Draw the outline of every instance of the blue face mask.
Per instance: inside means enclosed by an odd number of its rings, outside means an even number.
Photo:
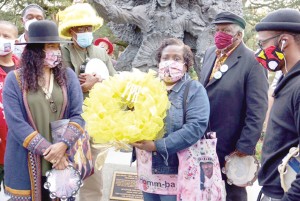
[[[85,32],[83,33],[77,33],[76,36],[77,34],[77,39],[76,41],[79,46],[83,48],[85,48],[91,45],[93,40],[93,36],[92,32]]]

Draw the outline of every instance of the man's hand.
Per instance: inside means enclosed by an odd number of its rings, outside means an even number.
[[[156,147],[154,141],[148,140],[143,140],[145,141],[141,141],[134,143],[131,144],[131,145],[139,149],[151,152],[154,151],[156,151]]]
[[[64,142],[61,142],[50,145],[44,152],[43,155],[45,160],[46,160],[55,165],[59,164],[61,160],[64,156],[68,147],[67,146]]]
[[[83,92],[87,92],[92,89],[92,88],[96,83],[100,81],[99,79],[100,78],[95,75],[97,74],[86,74],[84,73],[79,75],[79,79],[81,86]]]

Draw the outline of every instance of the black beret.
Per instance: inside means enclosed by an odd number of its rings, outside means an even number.
[[[225,23],[235,24],[239,25],[241,28],[245,29],[246,25],[246,21],[241,17],[231,12],[227,11],[217,14],[216,16],[212,23],[215,24],[227,24]]]
[[[283,8],[285,9],[280,9],[272,12],[270,13],[258,23],[255,27],[256,31],[284,31],[300,33],[300,13],[297,9]]]

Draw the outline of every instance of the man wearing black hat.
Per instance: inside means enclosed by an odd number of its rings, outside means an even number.
[[[243,40],[243,36],[246,23],[242,17],[230,12],[222,12],[217,14],[213,22],[216,26],[215,41],[215,46],[207,50],[204,57],[202,70],[200,76],[200,81],[206,88],[210,100],[211,112],[208,130],[210,132],[215,132],[218,139],[217,152],[220,162],[222,168],[225,164],[225,156],[235,152],[241,157],[254,154],[256,144],[260,136],[267,108],[267,98],[268,84],[266,71],[262,68],[256,60],[253,52],[244,45]],[[226,201],[243,201],[247,200],[247,193],[245,187],[239,187],[234,185],[230,185],[225,182],[227,196]],[[226,176],[222,175],[225,181]]]
[[[265,138],[262,151],[262,165],[258,175],[259,183],[262,187],[263,196],[261,200],[266,201],[300,201],[300,177],[296,170],[299,166],[299,162],[294,159],[295,165],[289,162],[291,168],[284,175],[285,168],[280,168],[280,174],[277,167],[282,163],[282,159],[288,154],[291,147],[299,147],[300,125],[300,42],[300,11],[286,8],[280,9],[270,13],[257,24],[255,28],[258,33],[258,43],[261,49],[256,53],[257,59],[264,67],[271,71],[282,71],[284,75],[280,78],[273,94],[274,100],[273,106],[271,110]],[[286,183],[281,186],[281,176],[284,178],[291,173],[297,174],[297,178],[292,182],[291,187]]]

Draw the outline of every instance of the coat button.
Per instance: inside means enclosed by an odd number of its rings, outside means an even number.
[[[157,173],[157,169],[154,169],[154,172]]]
[[[153,155],[157,155],[157,152],[155,151],[154,150]]]

